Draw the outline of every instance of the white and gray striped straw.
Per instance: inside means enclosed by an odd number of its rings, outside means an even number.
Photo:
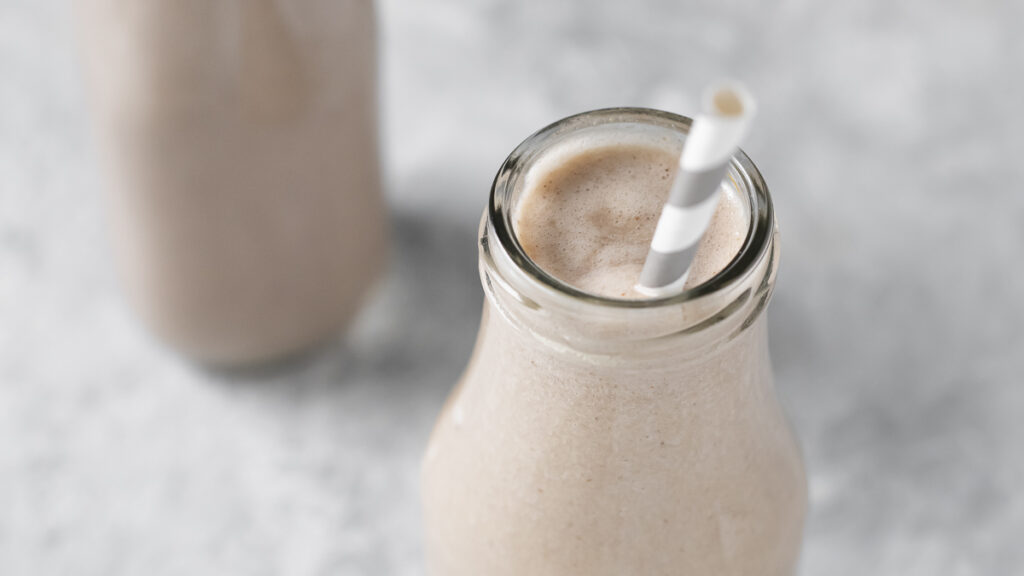
[[[738,82],[728,81],[711,85],[704,94],[704,112],[695,118],[685,141],[675,178],[670,189],[668,200],[661,213],[636,290],[653,297],[665,296],[680,292],[685,283],[700,240],[707,229],[718,205],[721,185],[731,158],[746,134],[756,110],[756,103],[746,88]]]

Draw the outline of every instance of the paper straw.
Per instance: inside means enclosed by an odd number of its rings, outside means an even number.
[[[748,130],[751,121],[756,111],[756,103],[745,87],[738,82],[726,81],[709,86],[704,95],[704,112],[695,118],[685,141],[677,172],[670,189],[668,200],[660,216],[636,290],[646,295],[658,297],[680,292],[685,283],[700,240],[707,229],[718,205],[721,185],[731,159]]]

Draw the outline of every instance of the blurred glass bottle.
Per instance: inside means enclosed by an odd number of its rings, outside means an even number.
[[[260,363],[290,355],[331,336],[351,319],[386,260],[387,220],[380,188],[377,115],[375,15],[372,0],[310,0],[296,3],[268,0],[78,0],[96,132],[109,188],[115,237],[129,296],[146,321],[167,342],[201,361],[230,365]]]

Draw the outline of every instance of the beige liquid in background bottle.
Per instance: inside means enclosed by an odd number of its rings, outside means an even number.
[[[806,483],[800,452],[774,393],[763,311],[774,283],[777,252],[770,200],[755,167],[744,156],[729,169],[731,180],[691,270],[688,294],[673,301],[649,302],[633,291],[676,166],[687,123],[679,117],[642,110],[597,111],[561,121],[523,142],[496,178],[491,209],[481,228],[481,272],[488,298],[474,355],[438,420],[423,463],[423,498],[427,561],[431,576],[668,575],[780,576],[793,574],[799,551],[806,504]]]
[[[110,194],[116,242],[130,298],[149,325],[171,345],[202,361],[232,365],[260,363],[290,355],[331,336],[352,318],[386,259],[387,220],[379,182],[377,125],[375,20],[372,0],[314,0],[299,2],[272,0],[78,0],[96,130]]]

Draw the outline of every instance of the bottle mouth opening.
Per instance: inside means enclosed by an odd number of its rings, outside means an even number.
[[[517,237],[514,219],[516,198],[531,167],[545,152],[568,136],[589,128],[615,126],[651,126],[669,130],[685,137],[693,121],[686,117],[658,110],[642,108],[608,108],[581,113],[558,121],[531,135],[512,151],[500,168],[492,185],[486,219],[486,235],[492,235],[510,261],[527,278],[544,290],[576,301],[609,309],[651,309],[674,306],[715,293],[740,283],[757,267],[771,247],[774,230],[774,210],[768,189],[758,169],[741,149],[731,158],[726,176],[749,206],[749,221],[744,241],[737,252],[724,268],[704,282],[669,296],[638,299],[615,298],[584,291],[548,273],[529,257]],[[490,251],[489,241],[483,243],[485,253]]]

